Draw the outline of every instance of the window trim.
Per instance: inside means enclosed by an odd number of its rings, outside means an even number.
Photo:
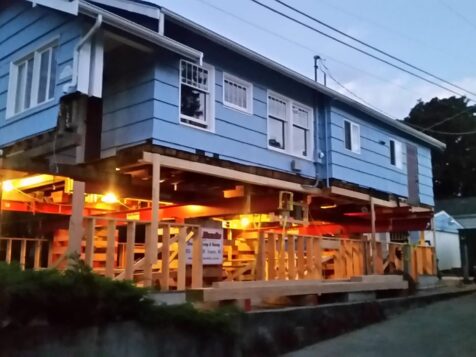
[[[8,88],[7,93],[6,113],[5,120],[11,120],[28,112],[55,100],[55,94],[53,91],[53,97],[38,103],[38,92],[40,83],[41,67],[40,69],[41,54],[47,50],[51,50],[56,47],[56,56],[58,56],[59,42],[59,36],[56,36],[42,43],[42,44],[27,52],[23,52],[22,55],[10,61]],[[18,87],[19,64],[26,63],[29,59],[33,59],[32,79],[30,99],[30,104],[29,108],[23,109],[15,113],[16,105],[16,94]],[[48,91],[50,78],[51,64],[48,68],[47,84],[46,91],[46,99],[48,96]],[[56,73],[54,86],[56,87],[58,79],[57,75],[58,71],[58,61],[56,61]],[[51,56],[50,54],[49,60],[51,60]]]
[[[226,72],[223,72],[222,81],[222,101],[224,106],[232,109],[237,110],[246,114],[253,115],[253,84],[247,81]],[[248,103],[247,109],[239,106],[233,103],[226,101],[225,96],[225,81],[227,79],[231,82],[235,82],[240,85],[246,88],[247,92],[246,93],[246,99]]]
[[[311,107],[283,95],[270,90],[268,90],[266,98],[267,112],[267,135],[266,140],[267,148],[278,152],[283,153],[306,160],[313,161],[312,153],[314,152],[314,111]],[[285,148],[283,149],[269,145],[269,122],[270,118],[269,107],[269,98],[270,96],[282,101],[286,102],[287,107],[286,109],[286,113],[284,133],[284,138]],[[310,122],[307,130],[308,134],[307,151],[308,155],[306,156],[293,151],[293,133],[292,131],[294,126],[293,115],[293,106],[296,106],[309,112]],[[298,127],[302,128],[299,124]]]
[[[356,154],[361,154],[361,135],[360,124],[358,124],[350,120],[346,119],[344,121],[343,131],[344,137],[344,146],[345,150],[352,152]],[[346,144],[346,140],[345,123],[349,123],[350,133],[350,149],[347,148]],[[359,134],[359,139],[358,137],[359,143],[358,148],[355,147],[355,143],[354,138],[353,131],[352,129],[357,126]]]
[[[179,124],[187,126],[195,129],[202,130],[209,132],[215,132],[215,67],[212,65],[204,62],[202,66],[198,65],[198,64],[184,59],[180,59],[179,63],[178,72],[178,88],[179,92],[178,105],[178,116]],[[182,119],[189,120],[195,122],[199,124],[203,124],[202,122],[193,117],[190,117],[181,113],[181,106],[182,92],[181,88],[182,84],[187,85],[186,83],[182,83],[182,75],[181,70],[182,62],[189,63],[205,69],[208,71],[208,78],[209,86],[208,91],[202,90],[207,93],[208,95],[209,109],[206,115],[206,119],[207,127],[202,127],[195,125],[182,121]],[[194,87],[189,85],[189,87],[194,88]],[[196,89],[201,90],[201,89],[196,88]]]
[[[403,142],[392,137],[389,141],[390,164],[390,165],[398,169],[402,170],[403,168]],[[392,141],[394,145],[395,164],[392,163],[392,154],[391,145]],[[396,147],[399,146],[400,148],[400,153],[398,156],[397,153]]]

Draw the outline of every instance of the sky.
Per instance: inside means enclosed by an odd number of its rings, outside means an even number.
[[[371,106],[394,118],[404,118],[419,99],[426,101],[434,97],[447,97],[453,94],[368,57],[269,11],[248,0],[148,0],[180,14],[206,27],[309,77],[314,77],[313,55],[321,55],[330,73],[342,86],[328,77],[327,86]],[[476,1],[468,0],[282,0],[287,3],[363,41],[471,91],[476,92],[476,48],[474,40],[476,36]],[[328,33],[333,32],[291,11],[273,0],[258,0]]]

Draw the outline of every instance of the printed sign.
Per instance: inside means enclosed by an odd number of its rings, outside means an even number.
[[[221,265],[223,261],[223,229],[217,228],[202,228],[202,257],[203,265]],[[192,264],[193,237],[187,242],[186,251],[186,264]]]

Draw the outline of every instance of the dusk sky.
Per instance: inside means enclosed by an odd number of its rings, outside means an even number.
[[[392,117],[404,118],[419,99],[427,100],[435,96],[446,97],[453,94],[372,59],[271,12],[248,0],[225,1],[221,0],[150,0],[182,15],[208,28],[310,77],[313,77],[313,57],[316,53],[323,58],[332,75],[347,88],[366,101]],[[374,0],[286,0],[287,3],[349,34],[411,63],[472,91],[476,91],[476,47],[474,43],[476,32],[476,20],[473,16],[476,12],[476,2],[469,0],[394,0],[390,1]],[[273,0],[259,0],[328,33],[331,31],[285,8]],[[328,77],[328,86],[352,97],[353,96]]]

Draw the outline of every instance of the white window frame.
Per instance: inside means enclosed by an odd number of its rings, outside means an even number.
[[[344,133],[344,147],[345,149],[354,153],[359,154],[361,153],[361,136],[360,125],[356,123],[349,120],[344,120],[343,135]],[[349,123],[350,131],[350,144],[351,148],[350,149],[346,147],[346,140],[345,123]],[[355,131],[357,131],[358,135],[355,135]]]
[[[49,98],[51,71],[51,65],[49,65],[47,69],[48,73],[46,79],[45,96],[45,100],[38,102],[38,93],[40,84],[41,66],[41,55],[46,51],[50,51],[49,60],[52,61],[53,49],[56,48],[56,56],[58,56],[58,37],[50,40],[41,46],[25,55],[11,62],[10,63],[9,81],[8,88],[6,112],[6,120],[24,113],[46,103],[53,101],[55,98],[55,90],[58,77],[58,64],[56,63],[56,72],[53,92],[53,96]],[[18,84],[19,67],[31,59],[33,59],[32,82],[30,91],[30,104],[28,108],[22,108],[16,113],[16,108],[17,100],[19,100],[16,95]],[[25,82],[26,80],[26,73],[25,75]]]
[[[223,96],[222,98],[224,106],[243,112],[249,114],[253,114],[253,85],[249,82],[228,73],[224,72],[223,74],[222,89]],[[225,81],[231,82],[245,88],[246,92],[246,108],[243,107],[231,102],[227,101],[225,91],[226,90]]]
[[[179,69],[178,73],[179,83],[179,100],[178,104],[179,120],[180,124],[191,127],[197,129],[214,132],[215,128],[215,71],[214,66],[209,64],[205,63],[201,66],[196,63],[189,61],[181,59],[179,62]],[[207,102],[209,110],[205,114],[205,119],[206,127],[204,127],[185,122],[183,120],[194,122],[202,126],[203,122],[193,117],[181,114],[182,85],[187,85],[193,88],[204,91],[207,95]],[[206,90],[195,87],[182,82],[182,72],[181,74],[182,63],[187,63],[208,70],[208,89]]]
[[[392,138],[389,142],[390,163],[393,166],[399,169],[403,169],[403,143],[400,141]],[[393,141],[394,147],[395,163],[392,163],[392,152],[391,147]]]
[[[273,91],[267,91],[267,147],[272,150],[284,153],[304,159],[309,160],[313,160],[312,153],[313,153],[314,143],[314,112],[312,108]],[[271,97],[280,100],[286,103],[286,117],[284,121],[284,149],[279,148],[269,145],[269,123],[270,119],[269,106],[269,98]],[[293,120],[293,107],[297,107],[304,110],[307,110],[309,114],[309,123],[307,131],[307,141],[306,156],[302,155],[302,153],[297,153],[293,151],[293,128],[295,124]],[[296,124],[296,126],[302,128],[301,125]]]

